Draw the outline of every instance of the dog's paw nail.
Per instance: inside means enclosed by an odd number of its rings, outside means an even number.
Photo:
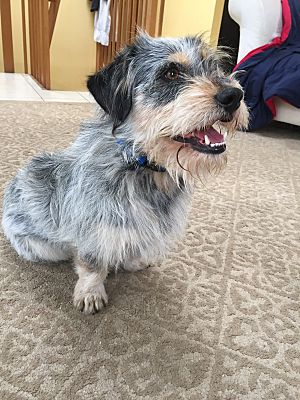
[[[108,297],[106,293],[106,292],[102,294],[102,299],[104,306],[107,306],[108,304]]]
[[[83,312],[84,308],[84,301],[82,300],[77,300],[76,302],[75,298],[73,303],[75,308],[82,312]]]
[[[103,308],[104,304],[104,300],[100,298],[96,298],[94,301],[94,305],[97,313],[99,311]]]

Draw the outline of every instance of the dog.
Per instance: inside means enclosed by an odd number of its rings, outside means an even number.
[[[122,49],[116,56],[113,62],[88,79],[87,86],[99,106],[95,119],[82,125],[79,135],[70,147],[53,154],[45,153],[34,157],[9,183],[4,195],[3,231],[20,257],[33,262],[49,261],[56,262],[73,258],[78,278],[74,292],[74,306],[86,314],[94,314],[107,305],[108,300],[104,284],[109,271],[120,269],[131,271],[140,270],[163,259],[174,244],[183,234],[187,213],[196,179],[206,173],[220,170],[226,163],[226,134],[246,128],[248,121],[248,111],[243,99],[243,91],[234,76],[228,76],[222,69],[223,53],[209,47],[201,36],[178,38],[153,38],[145,33],[140,33],[131,44]]]

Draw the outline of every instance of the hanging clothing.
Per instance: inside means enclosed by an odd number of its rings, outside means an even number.
[[[273,98],[278,97],[296,107],[300,108],[300,0],[282,0],[282,15],[283,23],[281,36],[275,38],[272,42],[252,51],[242,59],[240,63],[235,67],[234,71],[241,71],[238,78],[245,92],[245,100],[250,110],[250,123],[249,130],[255,130],[263,127],[269,123],[276,115],[276,106]]]
[[[95,12],[94,25],[94,40],[99,43],[108,47],[109,43],[109,36],[111,23],[110,10],[110,0],[92,0],[91,8],[91,12]]]

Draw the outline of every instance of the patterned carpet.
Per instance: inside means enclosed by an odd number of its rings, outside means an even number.
[[[199,188],[195,196],[185,238],[162,266],[135,273],[122,273],[108,277],[107,288],[110,304],[101,314],[86,318],[72,308],[72,293],[76,278],[70,264],[52,265],[35,265],[21,261],[1,235],[0,249],[0,399],[77,400],[161,399],[170,400],[274,400],[298,400],[300,396],[300,290],[300,129],[274,125],[260,134],[239,134],[229,143],[229,162],[226,172]],[[4,185],[26,159],[38,151],[64,147],[72,140],[80,122],[93,113],[91,104],[0,103],[0,186]]]

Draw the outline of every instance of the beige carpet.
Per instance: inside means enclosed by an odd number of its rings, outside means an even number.
[[[229,163],[226,172],[197,191],[185,239],[161,268],[154,267],[139,273],[122,273],[108,278],[107,287],[110,303],[103,313],[86,318],[72,308],[72,293],[76,278],[70,265],[35,265],[21,261],[1,235],[0,276],[0,399],[115,400],[132,399],[201,400],[210,399],[243,400],[300,399],[300,308],[299,304],[300,270],[300,129],[289,129],[283,126],[272,127],[260,134],[239,134],[229,145]],[[92,105],[28,103],[0,103],[0,180],[1,188],[30,155],[44,149],[51,150],[65,146],[72,140],[80,122],[92,113]]]

